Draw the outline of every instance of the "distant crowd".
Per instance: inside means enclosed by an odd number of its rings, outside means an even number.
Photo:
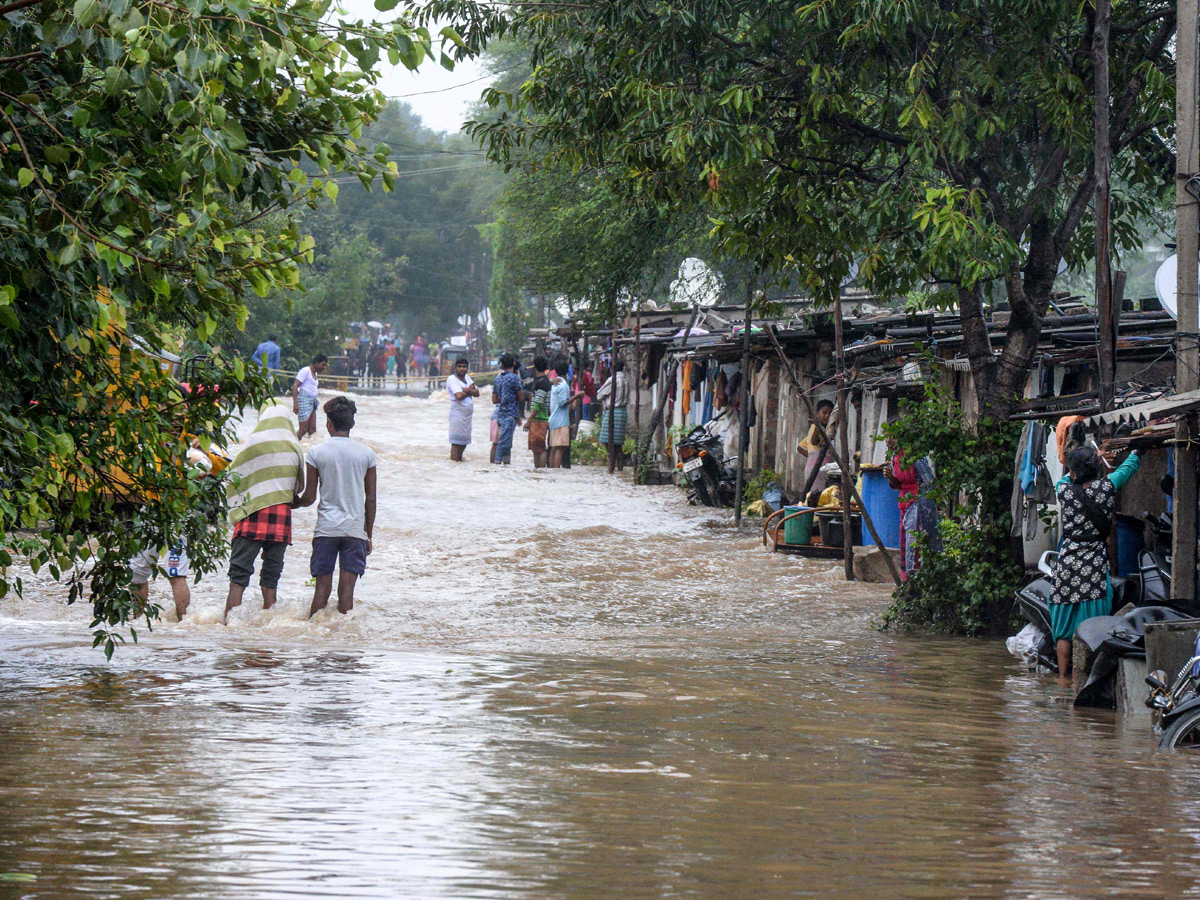
[[[443,373],[443,349],[439,344],[428,342],[423,334],[417,336],[406,351],[389,325],[382,328],[373,336],[368,330],[360,333],[357,349],[350,353],[350,371],[345,374],[366,376],[369,386],[383,387],[387,377],[406,378],[440,378]],[[253,352],[252,359],[273,372],[281,369],[281,348],[276,334],[271,334]]]

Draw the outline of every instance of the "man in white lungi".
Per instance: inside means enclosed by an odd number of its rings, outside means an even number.
[[[464,450],[471,442],[474,399],[480,396],[479,390],[468,374],[469,364],[465,357],[460,357],[455,364],[454,372],[447,378],[446,387],[451,399],[449,418],[449,440],[451,445],[450,458],[454,461],[462,461]]]

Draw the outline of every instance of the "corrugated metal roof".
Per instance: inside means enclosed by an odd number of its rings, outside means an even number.
[[[1200,408],[1200,390],[1194,390],[1124,407],[1105,413],[1092,416],[1086,420],[1086,425],[1096,425],[1107,424],[1114,425],[1128,422],[1143,423],[1171,415],[1177,415]]]

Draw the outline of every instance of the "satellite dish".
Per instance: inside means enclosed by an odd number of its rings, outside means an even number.
[[[859,265],[857,261],[852,261],[846,277],[842,281],[840,286],[843,288],[850,287],[858,276],[859,270]]]
[[[678,270],[678,276],[672,283],[669,290],[671,302],[708,307],[716,305],[724,289],[724,282],[719,273],[709,267],[702,259],[690,257],[682,261]]]
[[[1177,255],[1173,254],[1164,261],[1155,274],[1155,288],[1156,294],[1162,306],[1173,318],[1178,319],[1177,306]]]

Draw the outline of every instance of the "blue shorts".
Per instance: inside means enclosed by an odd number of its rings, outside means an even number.
[[[333,575],[335,564],[343,571],[360,576],[365,573],[367,540],[343,536],[341,537],[314,537],[310,566],[310,572],[313,577]]]

